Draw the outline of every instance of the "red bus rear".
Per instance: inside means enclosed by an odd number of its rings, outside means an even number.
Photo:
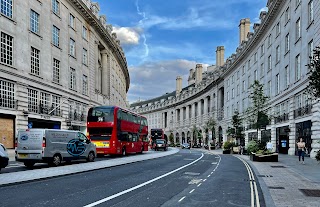
[[[97,155],[112,154],[110,155],[121,154],[125,155],[128,153],[141,153],[148,150],[148,142],[147,138],[148,132],[148,128],[147,119],[142,116],[121,108],[116,106],[97,106],[89,109],[87,119],[87,126],[88,136],[92,142],[96,145],[97,151]]]
[[[152,147],[153,148],[154,148],[154,144],[156,139],[165,139],[164,134],[164,130],[162,129],[151,129],[151,137],[150,135],[151,139],[151,143],[150,143]],[[167,140],[166,141],[167,143]]]

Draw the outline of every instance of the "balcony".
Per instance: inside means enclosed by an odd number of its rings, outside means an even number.
[[[282,114],[284,115],[276,116],[274,120],[275,120],[275,123],[279,123],[284,122],[289,120],[289,114],[287,113]]]
[[[74,113],[70,112],[69,113],[68,117],[70,121],[85,121],[85,117],[83,113],[79,114],[81,113],[77,113],[77,111],[72,112]]]
[[[306,105],[306,106],[298,108],[299,109],[294,110],[294,118],[296,118],[311,114],[311,112],[312,106],[310,105]]]

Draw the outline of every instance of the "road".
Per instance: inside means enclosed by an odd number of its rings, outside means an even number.
[[[0,189],[0,206],[95,206],[111,206],[115,207],[136,206],[142,207],[157,206],[246,206],[251,206],[252,198],[257,195],[249,178],[248,170],[243,162],[236,157],[229,155],[216,155],[204,153],[194,150],[181,150],[177,154],[155,159],[104,169],[32,182],[2,187]],[[263,197],[259,189],[260,206],[264,206]]]

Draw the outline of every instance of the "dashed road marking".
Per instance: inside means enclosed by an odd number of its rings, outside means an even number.
[[[188,193],[192,193],[195,189],[193,189]]]
[[[206,176],[209,178],[211,175]]]
[[[213,165],[217,164],[217,162],[212,162]]]
[[[204,179],[203,182],[204,182],[208,179]]]
[[[199,187],[200,187],[202,183],[201,183],[196,186]]]
[[[178,202],[180,202],[185,199],[186,196],[185,196],[181,198]]]

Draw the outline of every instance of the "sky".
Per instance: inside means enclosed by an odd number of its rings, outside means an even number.
[[[240,19],[246,18],[250,18],[252,32],[252,24],[260,22],[259,17],[261,11],[266,10],[267,0],[149,0],[94,0],[99,2],[100,8],[100,14],[106,15],[108,24],[112,24],[113,30],[117,35],[125,54],[127,60],[130,77],[130,84],[127,98],[130,104],[140,100],[146,100],[161,96],[168,92],[176,91],[176,77],[181,75],[183,87],[188,86],[189,69],[195,69],[196,64],[203,64],[204,72],[207,66],[215,64],[216,50],[217,46],[225,46],[225,60],[235,52],[239,44],[239,27]]]

